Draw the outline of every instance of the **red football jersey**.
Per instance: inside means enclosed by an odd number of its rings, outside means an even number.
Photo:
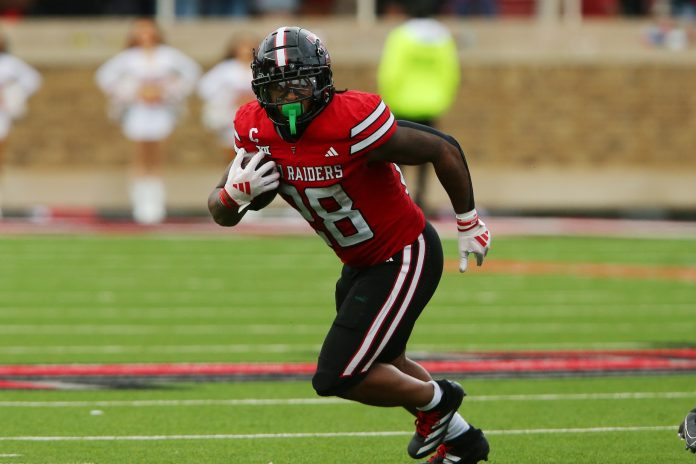
[[[251,152],[263,151],[278,164],[281,175],[279,194],[304,217],[344,263],[357,267],[367,266],[383,262],[415,240],[422,231],[425,224],[424,215],[408,194],[398,167],[392,163],[367,163],[365,154],[385,143],[395,132],[397,127],[394,116],[379,96],[355,91],[348,91],[335,94],[329,105],[311,122],[297,142],[285,142],[276,131],[272,122],[257,102],[251,102],[239,108],[234,121],[236,147]]]

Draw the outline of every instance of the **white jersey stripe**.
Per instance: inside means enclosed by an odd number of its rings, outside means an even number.
[[[352,138],[364,131],[368,127],[383,113],[386,108],[385,102],[381,101],[376,109],[364,120],[358,125],[351,129],[350,137]]]
[[[404,176],[398,164],[394,163],[392,163],[395,169],[398,173],[400,177],[401,184],[403,185],[404,189],[409,196],[410,196],[410,194],[408,190],[406,181]]]
[[[239,152],[241,143],[241,139],[233,125],[233,134],[234,132],[233,146],[235,153]]]
[[[368,147],[380,139],[391,127],[395,120],[394,116],[390,111],[390,116],[388,120],[375,132],[367,138],[351,146],[350,153],[353,154],[364,149]]]
[[[402,256],[402,264],[396,281],[393,288],[367,333],[362,343],[341,375],[344,376],[349,376],[353,374],[358,365],[362,362],[373,343],[376,336],[395,303],[397,298],[400,293],[407,275],[410,269],[411,259],[411,245],[404,248]]]
[[[420,280],[424,262],[425,254],[425,249],[424,238],[421,233],[418,238],[418,254],[416,262],[416,267],[407,292],[405,297],[395,317],[377,349],[372,357],[364,367],[361,372],[366,372],[381,353],[399,325],[407,309],[411,302],[416,289]]]
[[[285,66],[287,63],[287,59],[286,55],[285,48],[280,48],[285,46],[285,33],[286,27],[280,27],[277,31],[275,40],[276,54],[276,66]]]

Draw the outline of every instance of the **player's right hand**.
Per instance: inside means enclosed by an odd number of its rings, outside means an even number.
[[[484,222],[480,219],[475,209],[467,213],[456,215],[458,232],[458,239],[460,258],[460,263],[459,268],[460,272],[465,272],[468,268],[468,258],[469,254],[475,254],[478,266],[481,266],[485,257],[489,251],[492,238],[491,234]]]
[[[244,167],[242,166],[244,158],[248,156],[244,149],[238,151],[230,168],[224,190],[232,201],[237,205],[240,210],[248,206],[251,201],[257,196],[267,191],[277,189],[279,185],[279,179],[280,175],[277,171],[275,162],[270,160],[259,166],[262,160],[265,156],[263,152],[258,152],[251,157]]]

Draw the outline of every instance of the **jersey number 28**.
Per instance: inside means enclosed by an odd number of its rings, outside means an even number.
[[[293,185],[281,184],[280,191],[291,198],[297,209],[301,214],[315,229],[320,236],[332,247],[331,242],[322,230],[329,234],[340,247],[349,247],[371,239],[375,235],[358,209],[353,209],[353,200],[349,197],[340,184],[336,184],[327,187],[305,188],[303,192],[309,206],[308,208],[297,189]],[[311,208],[322,223],[322,228],[316,227],[315,217],[310,210]]]

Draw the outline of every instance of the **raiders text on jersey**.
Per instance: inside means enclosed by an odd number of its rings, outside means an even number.
[[[285,166],[278,164],[282,178],[288,181],[319,182],[343,178],[343,169],[341,165],[306,166]]]

